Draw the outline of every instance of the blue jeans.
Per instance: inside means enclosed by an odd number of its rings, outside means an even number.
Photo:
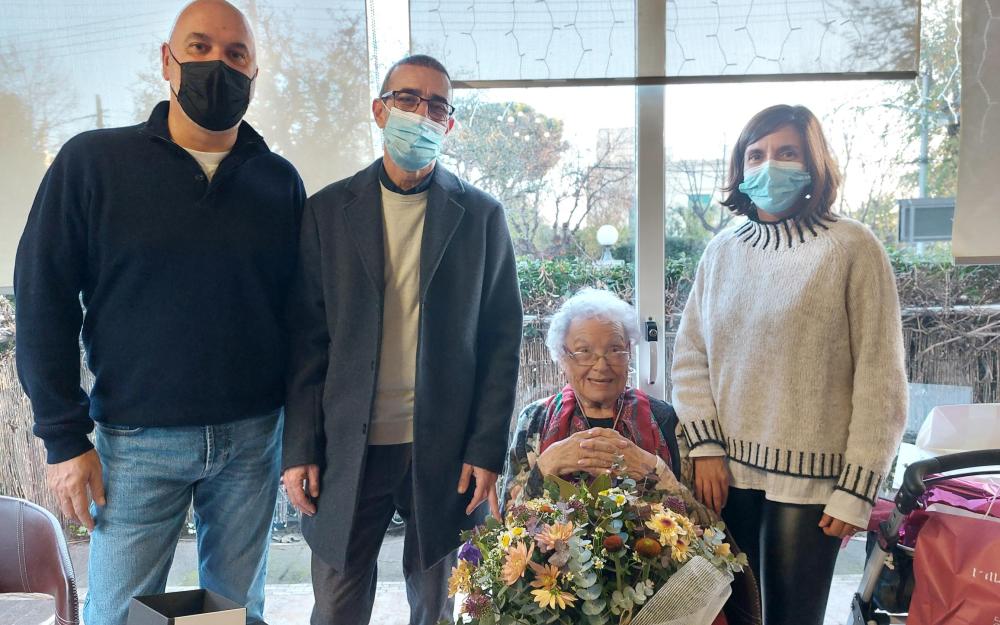
[[[248,622],[262,621],[267,557],[279,475],[281,417],[278,412],[222,425],[181,427],[128,427],[97,424],[96,446],[103,468],[107,505],[103,507],[90,506],[97,526],[91,536],[89,559],[89,582],[84,609],[85,625],[125,625],[131,597],[164,592],[176,545],[192,500],[197,536],[200,585],[247,607]]]

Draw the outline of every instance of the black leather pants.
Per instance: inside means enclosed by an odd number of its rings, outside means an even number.
[[[818,526],[823,513],[824,505],[803,505],[779,503],[766,500],[763,491],[729,488],[728,503],[721,514],[737,543],[746,553],[761,589],[765,625],[822,625],[836,560],[839,552],[840,539],[826,536]]]

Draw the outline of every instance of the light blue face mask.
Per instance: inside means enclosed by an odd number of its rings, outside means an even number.
[[[429,165],[440,154],[447,127],[415,112],[406,112],[394,107],[389,109],[388,121],[383,131],[384,143],[392,160],[405,171],[417,171]]]
[[[811,176],[802,163],[767,161],[760,165],[744,171],[744,180],[737,188],[750,197],[756,208],[772,215],[778,215],[790,209],[803,195],[803,191],[811,182]]]

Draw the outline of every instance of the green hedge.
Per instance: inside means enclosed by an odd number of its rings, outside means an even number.
[[[901,305],[906,308],[966,306],[978,306],[1000,303],[1000,265],[955,266],[947,252],[937,251],[920,254],[909,248],[900,248],[889,245],[887,249],[896,275]],[[632,303],[634,294],[634,266],[631,262],[623,265],[598,265],[588,258],[565,257],[550,259],[525,258],[518,259],[518,272],[525,314],[542,316],[551,314],[566,297],[584,287],[606,288]],[[665,280],[664,306],[668,313],[680,313],[686,300],[697,265],[700,248],[696,246],[686,249],[677,246],[670,249],[674,254],[665,260]]]

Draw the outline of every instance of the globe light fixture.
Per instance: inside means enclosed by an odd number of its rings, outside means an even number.
[[[617,264],[611,253],[611,248],[618,240],[619,234],[617,229],[613,225],[606,224],[597,229],[596,237],[598,244],[603,247],[603,253],[601,258],[597,264],[606,265]]]

